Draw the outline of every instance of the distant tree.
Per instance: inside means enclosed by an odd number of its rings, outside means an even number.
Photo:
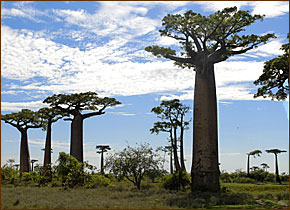
[[[270,168],[268,164],[266,163],[262,163],[260,164],[265,172],[266,171],[267,171],[268,168]]]
[[[55,95],[48,97],[44,100],[44,103],[48,103],[52,108],[57,109],[62,112],[74,116],[65,120],[71,120],[71,137],[70,154],[75,157],[78,161],[83,162],[83,121],[88,118],[99,115],[105,114],[104,110],[109,107],[115,106],[122,103],[113,98],[104,97],[100,99],[95,92],[86,92],[84,93],[77,93],[68,95],[66,94],[61,94]],[[81,113],[85,110],[95,111],[96,112],[85,113]]]
[[[128,146],[122,151],[109,156],[106,160],[106,167],[114,174],[118,176],[123,176],[131,182],[138,188],[136,189],[141,189],[141,182],[146,172],[147,172],[151,169],[159,169],[161,163],[161,159],[159,154],[155,153],[151,147],[147,144],[139,144],[141,145],[135,148]]]
[[[32,159],[31,162],[31,168],[33,172],[34,170],[34,163],[39,161],[35,159]]]
[[[289,94],[289,41],[287,44],[283,44],[281,48],[284,52],[284,54],[282,55],[265,62],[263,72],[261,76],[255,81],[254,82],[255,85],[262,85],[254,96],[256,98],[262,96],[265,98],[267,96],[272,98],[273,101],[274,99],[281,100],[285,100]],[[288,32],[287,37],[289,40],[289,34]],[[275,92],[273,94],[273,91],[277,91]]]
[[[254,151],[247,153],[248,158],[247,163],[247,175],[249,178],[250,172],[250,156],[253,156],[255,158],[257,156],[259,156],[259,158],[262,153],[262,151],[260,150],[254,150]]]
[[[237,7],[231,7],[216,12],[208,16],[204,16],[189,10],[183,14],[169,14],[163,18],[162,23],[163,29],[159,30],[161,36],[171,37],[179,42],[181,50],[178,53],[169,47],[156,46],[149,46],[144,49],[158,57],[169,59],[174,61],[176,65],[182,68],[193,68],[195,72],[194,105],[194,117],[192,168],[191,172],[192,180],[192,190],[201,190],[218,191],[220,188],[219,182],[218,149],[217,114],[217,110],[216,89],[214,71],[214,64],[224,61],[232,56],[244,53],[256,47],[261,43],[265,43],[271,38],[275,37],[275,34],[255,35],[241,35],[240,32],[244,31],[245,27],[249,26],[257,20],[263,20],[263,16],[259,15],[251,15],[249,11],[237,10]]]
[[[270,149],[268,150],[264,150],[268,153],[273,153],[275,156],[275,168],[276,180],[280,185],[281,183],[281,181],[279,176],[278,163],[278,154],[285,152],[288,152],[285,150],[274,149]]]
[[[20,155],[20,176],[22,176],[22,173],[31,171],[29,150],[28,141],[27,130],[31,128],[40,128],[42,127],[44,123],[40,118],[39,113],[26,109],[22,109],[20,112],[3,115],[1,115],[1,120],[5,121],[4,122],[9,124],[18,129],[18,130],[21,134]]]
[[[45,175],[45,173],[48,165],[51,165],[51,156],[52,150],[51,146],[52,124],[56,122],[60,119],[65,116],[68,116],[68,114],[64,113],[57,109],[51,108],[49,108],[45,107],[47,108],[42,108],[38,111],[40,115],[41,118],[47,122],[43,128],[47,131],[45,145],[44,152],[44,156],[43,171]]]
[[[110,146],[108,145],[98,145],[97,144],[96,149],[100,150],[96,152],[100,154],[101,154],[101,174],[104,174],[104,160],[103,156],[104,152],[108,152],[106,151],[111,150]]]
[[[167,101],[162,101],[160,106],[154,107],[151,111],[158,115],[158,116],[162,121],[154,122],[154,128],[150,129],[151,133],[156,133],[157,135],[160,131],[163,132],[169,132],[171,145],[173,151],[175,171],[181,171],[185,170],[183,142],[184,130],[188,129],[189,121],[184,121],[185,114],[189,111],[189,107],[182,104],[179,99],[174,99]],[[180,145],[180,163],[179,163],[177,151],[178,151],[178,147],[177,143],[179,139]],[[178,128],[180,128],[180,135],[178,138]]]

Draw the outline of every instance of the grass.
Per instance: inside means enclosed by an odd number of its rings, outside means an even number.
[[[81,187],[66,190],[60,187],[49,187],[19,186],[15,187],[7,184],[2,185],[1,192],[2,209],[169,209],[192,208],[237,209],[249,209],[287,208],[284,204],[289,204],[289,185],[266,184],[262,185],[252,184],[244,184],[226,183],[221,185],[227,190],[219,194],[203,192],[196,193],[184,192],[171,192],[163,189],[157,184],[147,183],[143,184],[143,189],[139,191],[127,183],[117,183],[110,187],[104,187],[92,189],[88,189]]]

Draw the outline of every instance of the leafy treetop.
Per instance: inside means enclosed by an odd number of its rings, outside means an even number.
[[[97,153],[108,152],[106,151],[111,150],[110,146],[108,145],[98,145],[97,144],[96,149],[99,149],[101,151],[97,151]]]
[[[281,100],[285,100],[289,94],[289,42],[287,43],[282,45],[281,50],[283,50],[284,54],[282,55],[265,62],[263,72],[261,76],[255,81],[254,82],[255,85],[262,85],[254,96],[255,98],[261,96],[266,97],[267,95],[272,98],[273,101],[274,99]],[[288,33],[287,37],[289,40],[289,35]],[[276,90],[276,92],[273,91]]]
[[[61,111],[75,116],[76,115],[80,114],[84,110],[98,111],[97,114],[105,114],[104,110],[108,107],[117,105],[122,103],[113,98],[106,97],[102,98],[99,98],[97,93],[93,92],[86,92],[84,93],[77,93],[68,95],[66,94],[56,94],[52,96],[45,99],[43,103],[48,103],[53,108],[59,109]],[[85,118],[93,116],[91,115],[97,113],[88,113],[83,115],[84,117]]]
[[[276,155],[280,153],[287,152],[286,150],[274,149],[270,149],[268,150],[264,150],[268,153],[272,153]]]
[[[179,41],[181,48],[180,56],[177,56],[176,51],[170,48],[161,47],[156,45],[146,47],[145,50],[152,53],[156,56],[170,59],[176,62],[174,63],[181,67],[189,67],[203,66],[204,63],[209,63],[214,64],[228,59],[230,56],[244,53],[256,47],[261,43],[266,43],[270,38],[274,38],[275,34],[268,34],[260,36],[252,34],[250,35],[239,35],[240,32],[245,31],[245,27],[250,25],[257,20],[263,20],[263,16],[259,15],[253,15],[249,14],[249,11],[237,10],[237,7],[229,7],[208,16],[204,16],[191,10],[187,11],[184,15],[178,14],[173,15],[169,14],[163,18],[162,23],[163,29],[159,30],[161,36],[165,36],[173,38]]]
[[[262,155],[262,151],[260,150],[255,150],[253,151],[252,151],[246,154],[250,155],[248,156],[253,156],[254,157],[259,156],[259,158],[261,153]]]
[[[43,126],[44,122],[40,117],[39,113],[37,112],[32,111],[28,109],[23,109],[19,112],[14,112],[9,114],[3,115],[1,115],[1,120],[5,121],[4,122],[9,124],[15,127],[19,130],[26,130],[30,128],[39,128]]]

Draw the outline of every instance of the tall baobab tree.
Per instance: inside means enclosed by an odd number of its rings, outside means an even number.
[[[174,49],[154,45],[146,47],[145,50],[158,57],[162,57],[174,61],[176,65],[182,68],[192,68],[195,72],[195,76],[193,126],[193,149],[191,175],[192,179],[191,191],[198,190],[218,191],[220,189],[219,178],[220,173],[218,163],[218,149],[217,108],[216,89],[214,71],[214,64],[224,61],[232,56],[244,53],[256,47],[262,43],[266,43],[270,38],[274,38],[275,34],[255,35],[241,35],[240,32],[244,31],[246,27],[251,25],[257,20],[263,20],[263,16],[259,15],[251,15],[249,11],[237,10],[237,6],[218,11],[206,17],[191,10],[181,14],[169,14],[163,18],[162,23],[163,29],[159,30],[161,36],[166,36],[174,39],[178,41],[180,45],[180,51],[177,53]]]
[[[33,128],[39,128],[43,127],[44,122],[41,119],[38,112],[36,112],[26,109],[22,109],[20,112],[7,114],[5,115],[1,115],[1,120],[2,120],[6,123],[7,123],[18,129],[18,130],[21,134],[20,153],[20,176],[22,176],[22,173],[31,171],[30,158],[28,142],[28,137],[27,133],[28,129]]]
[[[172,153],[172,146],[165,146],[164,151],[169,153],[170,158],[169,162],[170,166],[170,174],[173,174],[173,168]]]
[[[259,158],[262,153],[262,151],[260,150],[255,150],[253,151],[252,151],[248,153],[247,154],[247,175],[249,178],[250,172],[250,156],[253,156],[255,159],[257,155]]]
[[[68,116],[68,114],[61,112],[57,109],[51,108],[49,108],[45,107],[47,108],[42,108],[38,111],[40,115],[41,118],[46,121],[46,126],[43,128],[47,131],[46,136],[46,138],[44,152],[44,156],[43,171],[45,175],[46,169],[47,171],[47,166],[51,164],[51,155],[52,151],[51,144],[52,128],[52,124],[56,122],[60,119],[65,116]]]
[[[98,145],[97,144],[96,149],[100,150],[96,152],[100,154],[101,154],[101,173],[103,176],[104,172],[104,153],[112,149],[110,147],[109,145]]]
[[[268,150],[264,150],[268,153],[270,153],[274,154],[275,158],[275,167],[276,181],[280,184],[281,184],[281,180],[279,176],[278,163],[278,154],[283,153],[288,151],[284,150],[274,149],[270,149]]]
[[[113,98],[109,98],[107,97],[101,98],[97,96],[98,94],[94,92],[87,92],[83,93],[77,93],[68,95],[66,94],[61,94],[55,95],[48,97],[44,100],[44,103],[49,103],[51,108],[57,109],[74,117],[65,119],[71,121],[71,135],[70,154],[75,157],[78,161],[83,162],[83,121],[88,118],[99,115],[105,114],[104,110],[109,107],[115,106],[122,103]],[[86,110],[93,112],[88,113],[81,113]]]

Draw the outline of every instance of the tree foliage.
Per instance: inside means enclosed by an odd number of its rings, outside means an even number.
[[[106,159],[106,167],[114,174],[118,176],[122,176],[131,182],[139,189],[141,188],[141,182],[146,172],[147,172],[151,169],[158,169],[161,163],[161,159],[159,155],[153,151],[149,144],[145,144],[141,144],[137,147],[133,148],[133,147],[128,146],[120,152],[113,154]]]
[[[98,97],[98,94],[94,92],[86,92],[84,93],[78,93],[67,95],[69,94],[59,94],[48,97],[44,100],[44,103],[48,103],[52,107],[66,113],[73,115],[77,115],[81,113],[82,111],[86,110],[95,111],[99,111],[97,112],[84,114],[84,118],[90,117],[94,115],[100,114],[104,114],[104,111],[107,107],[114,106],[122,103],[113,98],[106,97],[102,98]]]
[[[255,85],[262,85],[262,87],[258,88],[257,93],[253,96],[256,98],[262,96],[266,99],[267,96],[272,98],[273,101],[274,99],[281,100],[285,100],[289,94],[289,41],[287,44],[283,44],[281,48],[284,52],[284,54],[265,62],[263,72],[261,76],[255,81],[254,82]],[[288,33],[287,37],[289,40],[289,35]]]
[[[251,15],[249,11],[237,10],[237,7],[229,7],[208,16],[204,16],[191,10],[187,11],[184,15],[178,14],[173,15],[169,14],[163,18],[162,23],[163,29],[159,30],[161,36],[165,36],[173,38],[179,41],[181,50],[178,54],[174,49],[157,46],[149,46],[144,49],[147,51],[153,53],[153,55],[170,59],[176,62],[174,63],[182,68],[186,67],[190,68],[191,67],[201,66],[205,63],[217,63],[228,59],[230,56],[244,53],[256,47],[262,43],[266,43],[270,38],[274,38],[275,34],[255,35],[239,35],[239,33],[245,31],[245,27],[249,26],[258,20],[263,21],[263,16],[259,15]]]

